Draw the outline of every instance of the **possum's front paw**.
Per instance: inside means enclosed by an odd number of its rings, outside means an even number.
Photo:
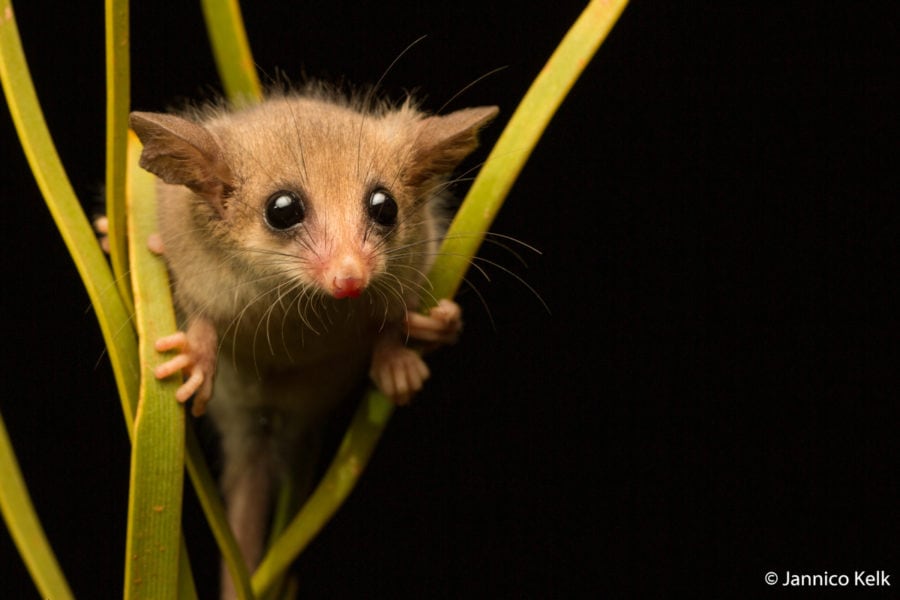
[[[378,388],[394,402],[399,405],[408,404],[414,394],[420,390],[430,375],[430,371],[418,351],[406,347],[401,338],[394,333],[385,332],[375,345],[370,372],[370,376]],[[462,328],[461,309],[457,303],[443,298],[427,315],[412,311],[407,312],[405,326],[408,337],[422,343],[422,350],[428,350],[456,342]]]
[[[417,352],[404,346],[400,340],[386,339],[375,345],[370,372],[370,376],[380,391],[390,398],[395,404],[402,405],[408,404],[414,394],[420,390],[430,374],[428,367]]]
[[[110,249],[109,236],[109,220],[104,214],[95,218],[93,222],[93,226],[98,238],[99,243],[104,253],[109,254]],[[153,252],[158,255],[164,254],[164,248],[162,240],[158,233],[152,233],[148,239],[148,248]]]
[[[186,379],[176,392],[176,399],[180,402],[185,402],[193,396],[192,415],[197,416],[204,414],[206,405],[212,396],[217,350],[217,335],[211,322],[204,319],[193,319],[186,332],[179,331],[174,334],[158,339],[155,343],[155,349],[160,352],[175,350],[180,351],[175,357],[156,367],[154,374],[159,380],[182,372]]]
[[[421,342],[425,342],[428,349],[443,345],[453,344],[457,341],[462,328],[461,310],[458,304],[448,299],[441,299],[436,307],[431,308],[427,316],[414,311],[408,311],[406,320],[407,330],[410,337]]]
[[[96,216],[92,224],[95,232],[97,234],[99,243],[104,253],[109,254],[110,249],[108,236],[109,228],[109,223],[108,218],[104,215]]]

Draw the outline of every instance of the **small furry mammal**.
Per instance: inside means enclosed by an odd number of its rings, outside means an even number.
[[[159,177],[159,249],[169,264],[182,331],[158,340],[158,351],[177,349],[179,354],[156,369],[157,378],[183,373],[186,379],[176,395],[181,402],[193,397],[193,414],[207,410],[221,434],[224,456],[223,488],[230,523],[250,569],[260,561],[273,491],[281,474],[293,469],[299,481],[312,476],[317,431],[326,416],[368,373],[379,389],[399,404],[407,403],[429,375],[423,360],[404,343],[410,338],[433,346],[454,342],[462,325],[458,305],[443,298],[428,316],[417,311],[421,298],[430,296],[425,279],[442,236],[439,200],[453,170],[477,145],[477,132],[497,114],[497,107],[468,108],[440,116],[427,116],[407,102],[400,107],[372,106],[317,89],[271,96],[260,104],[235,111],[213,106],[184,115],[133,112],[130,124],[144,144],[140,165]],[[223,595],[233,594],[229,576],[223,573]]]

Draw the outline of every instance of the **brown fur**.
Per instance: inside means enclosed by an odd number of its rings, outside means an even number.
[[[440,239],[439,199],[443,184],[460,161],[477,146],[477,132],[497,113],[494,107],[466,109],[443,116],[426,116],[408,102],[396,109],[381,105],[364,111],[360,100],[344,100],[319,90],[303,95],[275,95],[261,104],[233,112],[216,106],[182,116],[133,112],[131,123],[145,145],[140,165],[159,176],[159,226],[174,284],[174,293],[197,363],[208,379],[195,395],[195,412],[201,412],[216,380],[209,413],[221,433],[225,462],[222,484],[232,526],[250,568],[260,561],[272,490],[285,470],[304,471],[298,479],[308,478],[315,455],[311,441],[325,416],[368,371],[376,347],[390,350],[376,355],[392,357],[403,353],[403,317],[427,291],[423,281]],[[263,217],[268,199],[279,190],[295,191],[302,196],[306,212],[302,224],[285,232],[271,228]],[[365,209],[368,196],[378,187],[388,190],[399,206],[397,224],[389,228],[374,226]],[[334,299],[334,282],[349,276],[366,288],[359,298]]]

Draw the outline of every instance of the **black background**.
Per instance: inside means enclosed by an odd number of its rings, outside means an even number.
[[[462,343],[433,357],[433,379],[413,407],[398,411],[355,493],[299,562],[304,597],[663,597],[688,592],[694,597],[805,595],[764,584],[765,572],[822,573],[886,570],[900,587],[898,456],[898,335],[894,281],[898,274],[897,147],[897,9],[852,3],[794,3],[788,6],[635,2],[626,12],[555,118],[514,189],[494,228],[542,249],[525,268],[502,250],[483,253],[523,278],[551,308],[549,315],[526,286],[494,267],[489,282],[472,277],[488,308],[471,292],[460,296],[468,321]],[[99,330],[82,287],[26,166],[5,108],[0,118],[2,150],[4,391],[0,404],[37,508],[76,596],[111,599],[121,594],[129,448]],[[496,67],[508,67],[476,84],[449,107],[498,103],[503,113],[482,139],[490,147],[534,76],[580,10],[581,2],[505,5],[465,0],[451,3],[245,3],[245,20],[260,70],[373,84],[406,45],[428,33],[386,76],[382,85],[394,99],[415,88],[433,111],[467,84]],[[103,3],[19,2],[17,16],[41,101],[76,192],[89,203],[104,178]],[[193,3],[137,3],[133,8],[133,107],[157,111],[185,99],[210,97],[218,85],[199,10]],[[193,562],[201,588],[214,587],[219,559],[194,502],[189,498],[185,512]],[[7,534],[0,535],[0,578],[5,598],[36,595]],[[834,595],[878,598],[879,592],[849,589]]]

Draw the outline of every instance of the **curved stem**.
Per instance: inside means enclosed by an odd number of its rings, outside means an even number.
[[[233,103],[237,104],[257,102],[262,98],[261,87],[247,38],[239,5],[237,0],[202,0],[202,5],[213,52],[217,66],[226,94]]]
[[[20,470],[1,415],[0,416],[0,498],[0,509],[12,537],[34,582],[42,597],[64,600],[71,600],[73,596],[37,517]]]

